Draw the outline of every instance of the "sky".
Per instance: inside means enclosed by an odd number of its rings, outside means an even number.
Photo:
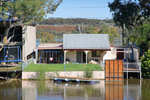
[[[113,0],[63,0],[63,1],[53,14],[49,14],[45,17],[48,18],[52,18],[50,17],[59,18],[81,18],[96,19],[111,19],[112,17],[112,13],[111,13],[109,8],[108,6],[108,2],[113,2]]]

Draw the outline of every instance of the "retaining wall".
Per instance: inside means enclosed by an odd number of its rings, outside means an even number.
[[[47,75],[45,75],[45,79],[50,79],[57,76],[61,76],[72,77],[84,77],[84,71],[61,71],[57,72],[48,72],[44,73]],[[38,72],[22,72],[22,79],[25,79],[23,80],[28,79],[36,79],[38,74]],[[104,79],[105,79],[105,76],[104,71],[93,71],[93,77],[91,78]]]

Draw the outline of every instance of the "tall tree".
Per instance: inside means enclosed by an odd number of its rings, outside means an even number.
[[[141,48],[142,52],[142,54],[150,48],[150,24],[149,23],[147,24],[148,23],[144,24],[135,28],[134,32],[135,33],[129,36],[129,37],[131,41],[137,43],[137,45]]]
[[[140,9],[141,9],[138,3],[136,2],[134,1],[136,0],[114,0],[114,2],[110,3],[108,3],[108,5],[110,9],[111,12],[113,12],[113,18],[115,23],[122,28],[122,40],[123,46],[125,42],[125,38],[127,37],[129,31],[129,33],[132,33],[133,32],[133,28],[142,22],[142,16],[140,14]],[[127,30],[128,32],[125,31]]]
[[[4,21],[4,23],[6,23],[6,19],[9,23],[9,24],[6,29],[4,34],[3,43],[2,47],[8,43],[9,43],[9,42],[12,37],[8,37],[9,32],[13,27],[20,26],[41,20],[42,20],[42,19],[46,14],[54,12],[58,6],[59,6],[62,1],[63,0],[1,0],[0,3],[0,16]],[[14,19],[16,20],[12,22],[12,19]]]

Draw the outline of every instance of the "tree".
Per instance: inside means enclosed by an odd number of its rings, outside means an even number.
[[[95,27],[88,27],[84,29],[84,33],[91,34],[98,34],[98,29],[97,31]]]
[[[146,52],[145,53],[144,57],[141,58],[141,64],[142,62],[141,66],[142,70],[142,74],[143,78],[150,78],[150,50],[149,50]]]
[[[12,36],[8,37],[10,29],[11,29],[17,26],[22,26],[26,24],[30,24],[31,22],[35,22],[41,20],[42,20],[42,19],[46,14],[54,12],[58,6],[59,6],[62,1],[63,0],[1,0],[0,3],[0,14],[1,18],[5,21],[3,22],[6,23],[6,20],[10,21],[9,22],[9,24],[5,30],[3,41],[3,45],[2,44],[1,51],[4,45],[6,45],[11,40]],[[14,19],[16,20],[12,22],[12,19]],[[3,24],[5,25],[7,24]]]
[[[37,38],[41,38],[41,42],[45,42],[43,43],[49,42],[54,43],[55,41],[54,40],[55,36],[51,33],[45,32],[43,32],[39,35],[37,35]]]
[[[127,36],[129,31],[130,35],[133,31],[133,28],[142,23],[143,19],[142,21],[141,11],[140,13],[141,9],[138,3],[136,2],[134,1],[136,0],[114,0],[114,2],[110,3],[108,3],[108,7],[109,6],[111,12],[113,12],[113,19],[116,24],[117,25],[121,27],[122,29],[122,40],[123,46],[125,42],[125,39]],[[128,32],[126,32],[127,30]]]
[[[112,27],[108,27],[104,26],[104,28],[103,26],[99,33],[102,34],[108,34],[109,35],[109,39],[112,44],[114,40],[114,39],[119,36],[119,34],[117,28]]]
[[[149,17],[150,15],[150,0],[139,0],[139,3],[142,9],[141,8],[142,12],[141,14],[145,17]]]
[[[143,25],[139,26],[136,27],[134,31],[134,34],[130,35],[129,37],[130,41],[135,42],[137,45],[138,46],[141,48],[142,52],[143,53],[149,49],[150,47],[150,24],[148,23],[149,24],[145,23]]]

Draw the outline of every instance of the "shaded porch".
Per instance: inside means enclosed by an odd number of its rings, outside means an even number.
[[[103,56],[106,52],[105,51],[95,50],[64,50],[64,63],[84,63],[88,64],[86,63],[95,64],[101,64],[103,60]]]

